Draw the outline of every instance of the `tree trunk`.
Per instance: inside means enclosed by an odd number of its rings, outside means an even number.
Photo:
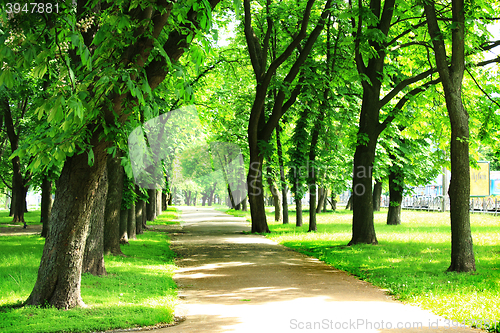
[[[126,213],[128,216],[128,223],[127,232],[130,240],[131,239],[136,239],[137,230],[136,213],[136,208],[135,204],[132,204],[130,208],[128,209]],[[141,228],[140,233],[143,233],[142,228],[141,226],[140,230]]]
[[[18,155],[11,159],[13,175],[12,182],[12,199],[10,212],[10,216],[14,216],[12,223],[23,223],[25,229],[27,225],[24,218],[26,196],[27,189],[25,189],[23,176],[21,172],[21,163]],[[15,128],[11,110],[10,108],[9,101],[5,96],[1,100],[0,109],[3,113],[6,131],[8,136],[11,148],[11,152],[13,153],[19,148],[19,129],[17,133]]]
[[[327,196],[327,189],[323,187],[320,187],[318,190],[319,194],[318,197],[318,203],[316,209],[316,214],[326,211],[326,208],[325,199]]]
[[[333,211],[336,211],[337,205],[336,194],[335,194],[332,192],[330,201],[331,207]]]
[[[289,224],[289,218],[287,194],[288,192],[284,169],[284,163],[281,140],[280,137],[281,127],[279,124],[276,128],[276,135],[277,145],[278,159],[280,171],[280,175],[281,193],[283,210],[283,224]]]
[[[154,221],[155,217],[156,208],[155,207],[156,202],[155,197],[156,199],[156,190],[152,189],[148,189],[147,192],[149,197],[147,202],[146,205],[146,220],[149,221]],[[186,204],[189,205],[189,202]]]
[[[353,200],[353,195],[351,194],[346,205],[345,209],[347,210],[350,209],[348,210],[353,210],[353,204],[352,206]]]
[[[283,220],[282,208],[282,204],[279,191],[275,184],[273,179],[271,175],[272,175],[272,171],[270,167],[267,167],[267,182],[273,199],[273,203],[275,212],[275,221],[281,223]]]
[[[90,221],[88,235],[86,239],[84,256],[82,266],[82,273],[89,273],[96,276],[106,275],[105,263],[103,254],[104,252],[104,241],[103,237],[104,233],[104,224],[106,201],[108,191],[107,174],[107,170],[104,170],[103,175],[99,181],[97,190],[90,217]]]
[[[128,215],[127,210],[120,210],[120,244],[128,244]]]
[[[438,25],[436,11],[433,2],[424,3],[424,8],[428,24],[428,29],[434,48],[436,63],[442,83],[447,108],[451,126],[451,178],[448,191],[450,199],[451,234],[451,263],[447,271],[462,272],[470,272],[476,270],[470,226],[470,215],[469,210],[470,188],[469,151],[469,116],[463,105],[461,93],[462,83],[465,67],[465,34],[464,29],[465,19],[464,0],[452,0],[452,23],[451,27],[452,43],[451,65],[449,65],[444,43],[445,39]]]
[[[61,175],[56,182],[56,196],[52,210],[51,219],[51,225],[48,237],[45,244],[35,285],[25,305],[50,305],[60,309],[68,309],[84,305],[80,292],[81,282],[81,275],[83,256],[92,210],[97,199],[98,185],[106,167],[106,144],[99,141],[98,145],[93,145],[94,155],[94,165],[89,167],[87,154],[74,155],[66,159]],[[93,142],[97,141],[99,133],[95,133]]]
[[[47,238],[50,222],[50,218],[52,206],[52,181],[46,173],[42,179],[41,189],[42,194],[41,195],[41,218],[42,228],[41,237]]]
[[[161,203],[162,211],[166,211],[168,207],[167,204],[167,194],[162,192],[161,195]]]
[[[139,199],[136,203],[136,233],[138,234],[142,234],[143,232],[145,216],[146,205],[145,201]]]
[[[354,157],[353,193],[352,197],[353,217],[352,238],[348,245],[352,245],[361,243],[368,244],[378,244],[376,237],[374,225],[372,186],[372,173],[377,137],[369,134],[369,141],[367,145],[357,145]],[[361,127],[359,132],[363,133]]]
[[[246,196],[243,199],[242,204],[241,202],[242,206],[242,211],[248,211],[247,204],[247,200],[248,200]]]
[[[380,211],[381,209],[381,202],[382,186],[382,182],[378,179],[377,178],[373,188],[373,207],[374,211]]]
[[[302,203],[302,198],[300,198],[297,196],[295,196],[296,215],[296,227],[301,227],[303,224],[303,220]]]
[[[24,180],[21,171],[20,159],[17,155],[12,159],[13,181],[12,186],[13,198],[11,208],[12,206],[12,212],[13,218],[12,223],[23,223],[24,228],[28,228],[24,218],[24,215],[26,207],[26,194],[27,192],[23,184]]]
[[[116,157],[108,156],[107,168],[108,186],[108,194],[106,200],[104,227],[104,254],[120,255],[124,255],[123,254],[120,248],[120,215],[122,199],[123,185],[123,177],[124,171],[121,165],[121,155],[117,152]]]
[[[157,216],[161,215],[162,211],[162,190],[158,190],[157,188],[156,193],[156,216]]]
[[[262,159],[256,151],[250,157],[250,166],[247,179],[249,199],[252,223],[251,232],[254,233],[270,233],[268,226],[265,212],[264,197],[262,179]],[[252,149],[258,149],[256,146]]]
[[[387,218],[387,225],[401,225],[401,207],[403,196],[403,188],[404,176],[401,169],[397,166],[393,164],[391,171],[389,174],[389,208]],[[392,154],[390,158],[394,158]]]

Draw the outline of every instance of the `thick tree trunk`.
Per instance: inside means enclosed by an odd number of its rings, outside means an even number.
[[[156,216],[157,216],[161,215],[162,211],[162,191],[157,189],[156,192]]]
[[[247,178],[250,207],[252,223],[251,232],[254,233],[270,233],[268,226],[265,212],[264,197],[262,179],[262,159],[257,152],[251,153],[250,160],[250,166],[248,176]],[[257,147],[253,147],[254,149],[258,149]]]
[[[295,196],[296,215],[296,227],[301,227],[303,224],[303,220],[302,203],[302,198],[300,198],[297,196]]]
[[[139,234],[143,233],[144,226],[145,222],[144,223],[145,219],[146,202],[142,200],[138,200],[136,203],[136,233]]]
[[[108,186],[108,194],[106,200],[104,227],[104,254],[120,255],[124,255],[123,254],[120,248],[120,215],[122,199],[123,185],[123,177],[124,171],[121,165],[121,154],[117,153],[115,157],[108,156],[107,168]]]
[[[156,199],[155,201],[156,195],[156,190],[152,189],[148,189],[147,192],[149,197],[147,202],[146,205],[146,220],[149,221],[154,221],[155,217],[156,207],[155,209]],[[189,202],[187,202],[187,205],[189,205]]]
[[[56,197],[53,206],[48,238],[45,243],[37,278],[34,288],[25,304],[30,305],[49,305],[62,309],[68,309],[78,306],[84,306],[80,293],[82,261],[92,210],[97,199],[98,185],[106,167],[106,144],[100,143],[94,146],[94,165],[89,167],[87,154],[74,155],[67,158],[59,178],[56,182]]]
[[[367,145],[357,145],[354,159],[353,192],[352,200],[353,214],[353,219],[352,238],[348,245],[352,245],[361,243],[368,244],[378,244],[376,237],[374,225],[372,186],[372,173],[377,137],[368,135],[369,141]]]
[[[128,216],[128,225],[127,232],[130,240],[131,239],[136,239],[137,230],[136,213],[136,207],[134,203],[127,211],[126,213]],[[141,234],[142,232],[142,228],[140,228],[141,230]]]
[[[166,211],[168,207],[167,206],[167,200],[168,202],[167,194],[162,192],[161,195],[161,203],[162,211]]]
[[[399,167],[393,165],[393,169],[391,171],[389,175],[389,208],[387,218],[387,225],[401,225],[401,207],[403,196],[403,186],[404,176],[401,171]]]
[[[24,217],[26,206],[26,194],[27,192],[23,184],[23,177],[21,171],[20,160],[18,156],[17,156],[12,159],[13,181],[12,186],[13,198],[11,208],[12,206],[12,212],[13,218],[12,223],[23,223],[25,229],[27,226]]]
[[[120,244],[128,244],[128,215],[127,210],[120,210]]]
[[[98,186],[90,217],[90,221],[88,235],[86,239],[85,249],[82,266],[82,273],[89,273],[97,276],[106,274],[104,259],[104,241],[103,237],[104,233],[104,224],[106,201],[108,191],[107,172],[105,169],[100,180]]]
[[[52,180],[50,180],[48,175],[44,175],[42,179],[41,189],[42,194],[41,195],[41,218],[42,228],[41,237],[47,238],[50,222],[50,218],[52,206]]]
[[[382,186],[382,182],[378,179],[376,179],[376,181],[373,187],[373,210],[376,211],[380,211],[381,207],[381,202]]]

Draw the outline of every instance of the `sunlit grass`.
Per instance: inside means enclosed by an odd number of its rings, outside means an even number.
[[[169,207],[168,207],[166,211],[165,211],[153,221],[148,224],[155,225],[168,225],[177,224],[180,222],[174,221],[171,220],[177,219],[178,216],[176,207],[171,206]]]
[[[40,210],[35,210],[31,211],[30,209],[30,211],[24,214],[24,216],[25,220],[28,225],[41,225],[40,220]],[[9,211],[7,210],[0,210],[0,227],[10,227],[7,225],[12,224],[13,217],[9,215]],[[17,223],[17,225],[24,225],[21,223]]]
[[[0,332],[85,332],[153,325],[172,322],[174,307],[176,303],[176,286],[172,278],[175,268],[173,261],[175,255],[169,248],[168,236],[164,233],[147,231],[135,240],[129,240],[130,245],[123,245],[122,250],[126,257],[105,256],[107,276],[97,277],[87,274],[82,275],[82,297],[88,308],[75,309],[67,311],[62,311],[52,308],[27,307],[17,308],[29,295],[34,285],[43,248],[44,240],[37,236],[1,236],[0,241]]]
[[[472,274],[445,273],[450,263],[451,248],[450,213],[403,211],[402,216],[403,224],[399,226],[386,226],[386,210],[375,213],[375,227],[379,246],[366,245],[346,246],[352,235],[352,212],[343,209],[318,215],[318,232],[308,234],[308,211],[304,211],[304,226],[297,228],[295,224],[295,212],[290,212],[290,224],[286,225],[275,223],[273,210],[267,207],[268,224],[272,232],[267,237],[289,247],[320,259],[329,264],[385,289],[401,301],[422,307],[447,318],[471,324],[499,332],[500,308],[498,300],[500,296],[500,217],[483,214],[471,214],[471,223],[477,271]],[[237,212],[237,216],[251,216],[248,212]],[[230,209],[228,213],[235,214]]]

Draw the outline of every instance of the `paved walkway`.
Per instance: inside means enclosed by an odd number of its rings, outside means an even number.
[[[174,277],[179,287],[179,296],[182,300],[175,315],[186,319],[176,326],[155,330],[163,333],[216,332],[326,332],[331,331],[358,332],[479,332],[468,328],[446,329],[451,323],[424,310],[394,301],[382,291],[363,281],[358,280],[315,259],[295,252],[258,235],[246,235],[241,232],[250,230],[250,225],[242,218],[236,218],[209,208],[195,207],[177,207],[180,211],[181,227],[172,237],[173,250],[180,254],[177,263],[180,268]]]

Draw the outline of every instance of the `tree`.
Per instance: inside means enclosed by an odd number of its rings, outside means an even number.
[[[432,40],[437,68],[441,79],[451,126],[451,179],[449,188],[452,241],[451,263],[447,271],[464,272],[476,271],[470,224],[469,203],[470,193],[469,148],[469,116],[462,103],[462,84],[465,68],[465,13],[464,0],[452,0],[451,55],[451,64],[448,63],[448,57],[445,45],[445,37],[439,25],[435,6],[433,2],[424,3],[425,14],[427,18],[428,30]]]
[[[107,185],[108,187],[105,204],[104,227],[104,254],[120,255],[124,255],[123,254],[120,248],[120,216],[123,192],[124,174],[124,170],[121,164],[121,153],[117,150],[116,156],[109,155],[107,159]]]
[[[159,0],[143,8],[109,2],[95,7],[95,2],[79,0],[76,7],[76,17],[71,8],[61,7],[61,12],[53,16],[56,36],[70,40],[72,44],[67,55],[59,52],[65,84],[42,106],[41,112],[48,110],[52,133],[63,138],[64,146],[40,145],[39,149],[66,149],[61,152],[67,156],[57,186],[49,237],[45,244],[37,280],[26,305],[42,305],[47,304],[66,309],[84,304],[80,294],[80,283],[84,247],[91,215],[91,209],[96,201],[95,194],[106,165],[108,150],[116,138],[120,124],[130,120],[146,103],[144,97],[152,94],[169,73],[168,63],[175,63],[182,55],[196,33],[203,34],[208,27],[211,10],[219,1],[215,0],[195,3],[196,7],[183,7]],[[57,40],[53,49],[47,50],[46,58],[53,58],[60,49],[60,44]],[[169,22],[170,14],[180,29],[173,28]],[[75,30],[67,22],[79,22]],[[55,88],[59,81],[52,83]],[[71,106],[67,109],[65,101]]]
[[[267,1],[265,8],[266,12],[266,31],[261,31],[261,38],[258,37],[252,24],[251,0],[244,0],[244,31],[257,85],[248,125],[248,138],[250,158],[250,165],[247,179],[252,223],[252,232],[269,232],[265,215],[262,176],[262,169],[263,157],[260,146],[261,142],[268,142],[274,129],[283,115],[295,101],[300,91],[300,84],[293,85],[302,65],[308,56],[317,38],[322,30],[332,2],[328,0],[317,24],[313,31],[308,36],[307,41],[302,51],[285,75],[273,105],[272,112],[267,120],[264,116],[265,102],[271,82],[275,78],[276,72],[284,62],[292,56],[293,52],[306,37],[314,0],[308,0],[301,18],[300,28],[296,35],[281,54],[269,66],[267,60],[269,49],[269,42],[272,30],[276,29],[271,11],[271,0]],[[287,101],[287,91],[292,91]]]

